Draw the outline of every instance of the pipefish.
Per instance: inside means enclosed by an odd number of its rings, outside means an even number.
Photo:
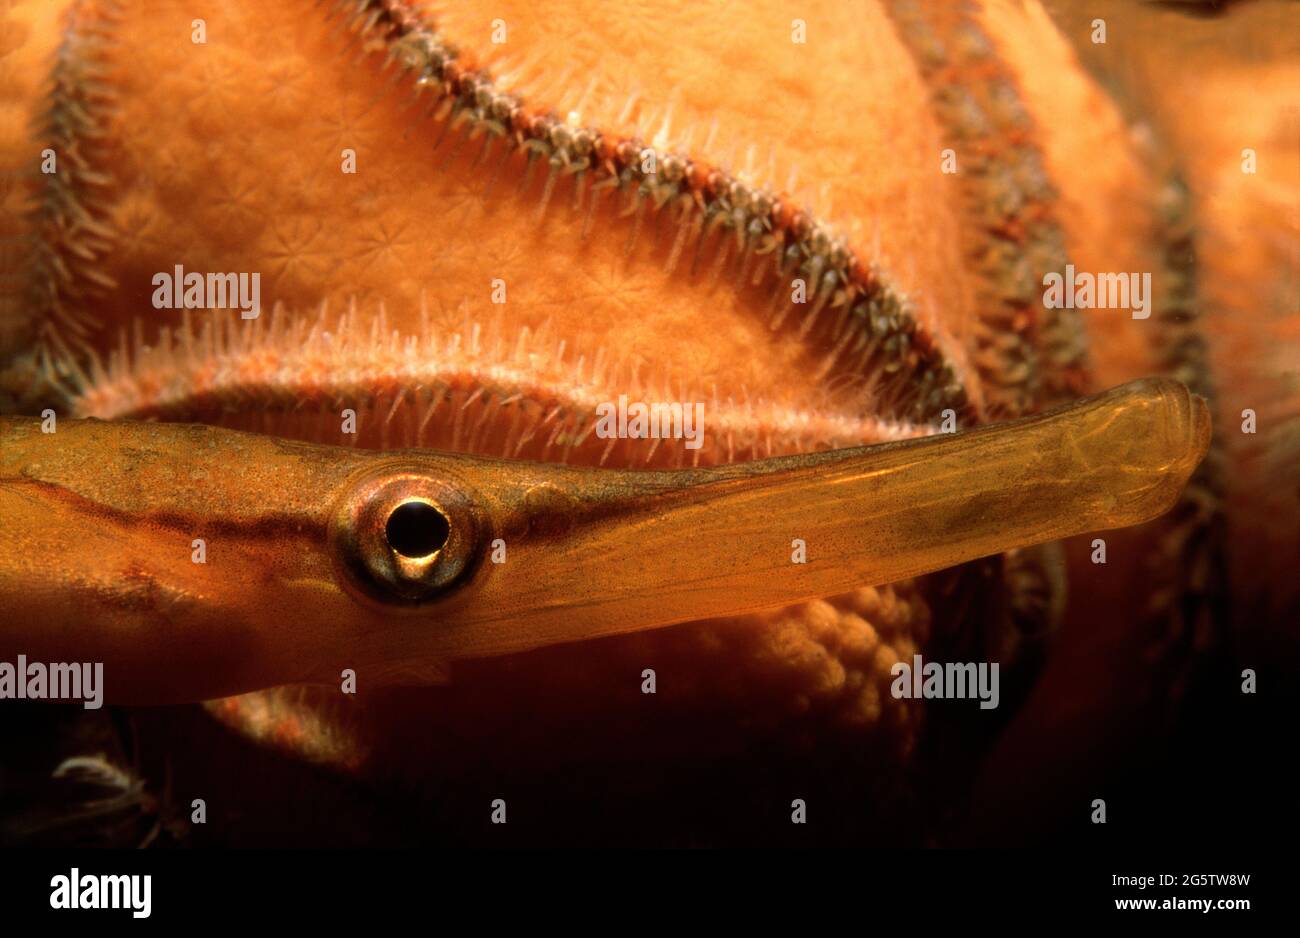
[[[228,723],[301,756],[380,773],[395,763],[422,783],[459,759],[511,757],[531,766],[529,738],[598,750],[592,726],[691,741],[778,721],[772,739],[812,739],[832,753],[837,730],[875,771],[909,761],[926,708],[889,696],[889,664],[920,651],[1002,660],[1004,675],[1023,671],[1003,639],[1033,644],[1066,620],[1057,666],[1075,680],[1068,707],[1108,708],[1133,723],[1128,689],[1178,687],[1165,671],[1107,685],[1125,662],[1193,662],[1221,628],[1224,456],[1237,406],[1263,399],[1268,366],[1215,387],[1206,317],[1257,325],[1285,300],[1266,295],[1265,254],[1215,248],[1214,231],[1237,224],[1269,232],[1263,218],[1224,217],[1272,189],[1234,184],[1232,200],[1204,200],[1231,180],[1208,127],[1181,141],[1126,115],[1084,71],[1039,3],[804,3],[807,44],[796,44],[781,4],[624,9],[592,4],[494,3],[510,41],[489,41],[484,8],[462,3],[336,2],[329,9],[233,5],[205,18],[206,43],[194,42],[192,10],[163,1],[131,8],[80,2],[62,34],[36,24],[9,77],[42,129],[4,151],[30,170],[49,148],[59,165],[30,189],[39,210],[21,233],[31,252],[5,251],[0,345],[10,357],[0,387],[12,412],[58,408],[61,441],[72,416],[214,424],[278,437],[380,450],[429,448],[620,471],[729,464],[936,434],[950,410],[960,430],[1029,414],[1149,374],[1170,374],[1219,409],[1209,452],[1164,520],[1108,535],[1109,567],[1089,558],[1087,540],[1014,551],[926,579],[852,588],[775,610],[656,629],[662,611],[648,601],[622,636],[452,662],[450,685],[382,694],[374,680],[442,681],[448,655],[410,650],[408,665],[351,654],[364,677],[357,698],[339,694],[337,657],[284,667],[285,648],[268,651],[265,674],[213,685],[246,687],[311,675],[334,684],[273,690],[209,704]],[[492,537],[459,580],[417,608],[378,601],[363,581],[321,558],[316,581],[353,615],[428,623],[522,559],[514,539]],[[1089,271],[1153,271],[1155,307],[1146,323],[1116,311],[1056,312],[1038,301],[1037,277],[1070,261]],[[706,401],[708,445],[696,454],[668,441],[593,439],[591,408],[625,394],[641,400]],[[194,270],[260,272],[272,311],[248,324],[222,311],[149,309],[150,274]],[[1263,167],[1287,164],[1265,126],[1228,126],[1248,112],[1222,108],[1219,142],[1262,141]],[[182,566],[250,592],[261,580],[223,577],[231,530],[211,529],[209,566]],[[147,566],[115,582],[126,603],[152,601]],[[829,559],[809,540],[809,565],[794,565],[789,534],[777,555],[790,581]],[[657,668],[665,692],[643,701],[636,687],[644,668]],[[201,696],[195,689],[140,686],[141,699]],[[1281,362],[1289,346],[1260,332],[1254,347]],[[185,435],[161,457],[179,464],[195,456]],[[403,517],[434,519],[429,491]],[[302,492],[304,512],[322,512],[330,497]],[[292,634],[308,604],[274,620]],[[691,716],[685,733],[661,716],[672,708]],[[563,535],[564,495],[546,515]],[[93,490],[102,480],[92,459],[81,465]],[[144,643],[162,665],[174,646]],[[1224,283],[1241,308],[1223,316]],[[339,432],[343,414],[355,414],[357,434]],[[1111,16],[1111,49],[1127,33]],[[757,608],[757,594],[722,608]],[[489,566],[499,538],[507,563]]]
[[[2,648],[58,658],[72,649],[106,665],[110,700],[152,702],[199,700],[288,683],[333,682],[349,666],[373,682],[438,678],[455,659],[502,654],[708,617],[731,616],[924,574],[1006,550],[1149,520],[1170,508],[1208,447],[1210,428],[1206,405],[1176,382],[1151,379],[1042,415],[953,435],[696,470],[596,470],[419,451],[373,453],[288,442],[205,426],[65,421],[55,433],[42,433],[39,419],[3,418],[0,453],[0,592],[10,613]],[[193,563],[191,538],[202,538],[215,563]],[[801,540],[810,556],[796,563],[790,550]]]

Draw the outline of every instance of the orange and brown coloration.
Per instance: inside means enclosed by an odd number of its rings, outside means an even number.
[[[63,27],[30,3],[10,10],[6,81],[18,91],[8,127],[44,112],[46,129],[36,141],[11,133],[4,166],[29,171],[46,145],[61,161],[54,177],[6,183],[7,223],[22,249],[5,253],[0,336],[10,357],[3,392],[32,410],[43,374],[70,386],[74,414],[213,422],[286,436],[378,447],[416,445],[597,465],[706,464],[922,435],[951,407],[965,424],[1024,412],[1129,378],[1183,367],[1184,337],[1165,338],[1124,317],[1058,315],[1041,307],[1041,275],[1073,259],[1082,270],[1155,270],[1159,280],[1182,281],[1159,196],[1166,167],[1153,168],[1115,105],[1085,74],[1039,5],[986,2],[958,12],[941,3],[802,4],[809,42],[791,43],[790,14],[773,2],[732,9],[671,2],[640,13],[598,5],[406,3],[378,0],[292,10],[249,4],[207,16],[207,44],[193,44],[190,4],[76,4]],[[597,699],[618,699],[612,728],[637,705],[609,675],[658,666],[688,686],[680,707],[744,714],[753,723],[831,724],[898,757],[912,751],[917,712],[886,694],[890,666],[939,637],[977,646],[1005,620],[1040,629],[1062,599],[1049,562],[1025,555],[980,570],[988,582],[937,600],[935,587],[903,582],[735,622],[707,623],[468,668],[462,687],[426,693],[419,712],[438,711],[451,738],[477,719],[505,733],[518,706],[549,701],[559,723]],[[219,705],[234,720],[327,760],[353,764],[413,702],[406,692],[359,706],[295,690]],[[184,317],[149,307],[150,277],[179,263],[192,270],[261,271],[270,313],[250,324],[208,310]],[[592,435],[594,403],[618,396],[707,402],[712,443],[701,452]],[[1169,578],[1186,566],[1185,540],[1202,547],[1223,497],[1214,483],[1161,565]],[[53,56],[55,90],[43,99],[29,76]],[[338,412],[350,406],[360,415],[358,437],[340,437]],[[939,173],[944,147],[958,151],[959,174]],[[790,303],[792,278],[806,281],[808,304]],[[495,279],[509,291],[503,307],[489,302]],[[1134,549],[1166,535],[1148,530],[1133,537]],[[493,19],[505,23],[507,42],[492,44]],[[934,621],[966,604],[978,612]],[[351,150],[358,172],[339,170]],[[35,211],[19,224],[25,195]]]

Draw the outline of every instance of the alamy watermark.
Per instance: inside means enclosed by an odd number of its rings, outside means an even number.
[[[686,449],[699,450],[703,443],[703,403],[657,402],[648,404],[640,401],[629,403],[627,395],[620,395],[617,402],[602,402],[596,406],[597,419],[595,427],[596,437],[603,439],[682,439]]]
[[[151,892],[152,878],[150,874],[112,875],[83,874],[74,866],[68,875],[56,875],[51,880],[50,906],[54,909],[130,909],[134,918],[148,918],[151,913]]]
[[[25,699],[58,701],[81,700],[85,709],[100,709],[103,704],[103,663],[58,663],[28,662],[26,655],[19,655],[16,664],[0,661],[0,699]]]
[[[175,265],[173,272],[158,272],[150,280],[155,289],[152,298],[154,309],[240,309],[242,319],[256,319],[260,313],[260,273],[186,273],[182,265]]]
[[[1151,312],[1151,273],[1098,273],[1077,272],[1072,264],[1067,264],[1064,274],[1057,272],[1047,273],[1043,278],[1044,291],[1043,302],[1046,309],[1131,309],[1133,319],[1147,319]]]
[[[980,709],[995,709],[999,702],[999,663],[949,662],[923,662],[921,655],[914,655],[911,664],[900,661],[891,666],[890,673],[896,678],[891,684],[891,695],[897,699],[980,699]]]

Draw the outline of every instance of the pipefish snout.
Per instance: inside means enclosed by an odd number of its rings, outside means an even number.
[[[645,471],[595,469],[416,450],[368,453],[198,425],[64,420],[49,434],[35,418],[5,417],[0,423],[0,595],[8,612],[2,654],[103,662],[109,700],[155,702],[203,699],[286,683],[334,681],[348,667],[375,683],[442,681],[451,662],[767,608],[930,572],[1014,548],[1147,521],[1169,509],[1206,451],[1211,430],[1205,402],[1176,381],[1150,378],[1040,415],[950,435],[700,469]],[[807,546],[796,563],[793,542]]]

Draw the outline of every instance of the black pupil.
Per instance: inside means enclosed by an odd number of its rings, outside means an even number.
[[[450,533],[448,521],[441,512],[429,504],[418,501],[408,501],[396,507],[389,516],[385,530],[388,545],[400,555],[410,558],[418,558],[428,556],[443,547]]]

